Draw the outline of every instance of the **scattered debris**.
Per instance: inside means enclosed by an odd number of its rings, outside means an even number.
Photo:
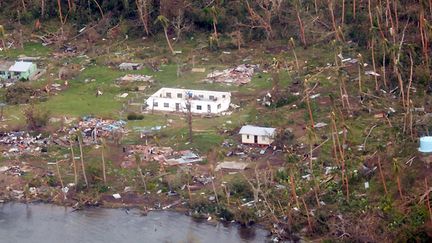
[[[246,84],[250,82],[255,72],[259,70],[259,65],[243,64],[234,68],[226,69],[222,71],[220,71],[216,70],[207,75],[207,78],[203,81],[207,82],[212,83],[224,83],[229,84],[242,85]]]
[[[121,195],[117,193],[112,195],[115,199],[121,199]]]
[[[39,153],[46,150],[47,145],[48,146],[50,141],[50,137],[44,137],[40,134],[35,136],[30,135],[28,132],[18,131],[19,132],[0,133],[0,145],[4,145],[3,154],[5,156],[27,154],[34,154]]]
[[[117,83],[121,84],[125,84],[135,82],[144,82],[153,83],[154,81],[153,77],[152,76],[136,74],[126,74],[126,75],[118,79],[117,78]]]

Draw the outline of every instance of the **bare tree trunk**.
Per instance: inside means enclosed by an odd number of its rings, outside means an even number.
[[[340,41],[341,39],[339,35],[339,30],[336,23],[334,11],[334,4],[333,0],[328,0],[328,5],[330,6],[328,6],[331,16],[332,24],[335,34],[336,40]]]
[[[396,175],[397,185],[400,197],[402,199],[403,197],[401,185],[400,176],[398,175]]]
[[[377,73],[375,61],[375,57],[374,44],[375,41],[373,37],[372,36],[371,45],[372,60],[373,68],[374,72]],[[375,90],[377,91],[379,90],[378,79],[378,78],[375,73],[373,76],[374,76],[375,82]]]
[[[77,187],[78,181],[77,164],[76,166],[75,156],[72,143],[70,140],[70,145],[71,155],[74,171],[74,179],[75,187]]]
[[[191,109],[192,109],[190,100],[188,100],[187,104],[188,120],[189,136],[189,142],[192,143],[193,141],[193,135],[192,122],[192,118],[193,120]],[[188,98],[190,99],[189,96]]]
[[[386,196],[388,193],[385,179],[384,175],[382,171],[381,162],[381,158],[379,155],[378,160],[378,166],[380,174],[381,179]]]
[[[345,0],[342,0],[342,14],[341,21],[341,25],[344,26],[345,18]]]
[[[146,35],[148,35],[150,34],[149,27],[149,9],[148,0],[136,0],[136,3],[140,19],[143,25]]]
[[[41,18],[43,19],[45,15],[45,0],[41,0]]]
[[[100,12],[102,18],[104,18],[104,14],[102,9],[98,2],[96,1],[98,0],[93,0],[94,2],[97,6]]]
[[[356,0],[353,0],[353,11],[352,9],[353,13],[353,18],[356,19]]]
[[[430,191],[429,191],[430,189],[428,185],[428,181],[426,177],[425,176],[425,181],[424,179],[426,192],[427,193],[426,196],[426,203],[428,208],[430,219],[431,223],[432,221],[432,211],[430,201],[430,196],[429,198]]]
[[[82,139],[82,135],[80,129],[78,132],[78,142],[80,151],[80,155],[81,165],[85,182],[87,189],[89,186],[86,174],[84,161],[83,156]]]
[[[294,175],[295,174],[291,173],[290,178],[290,182],[292,194],[292,196],[294,199],[298,208],[300,209],[300,205],[298,199],[296,191],[296,188],[294,180]]]
[[[140,166],[141,162],[141,158],[137,153],[136,155],[135,154],[136,158],[137,169],[139,173],[141,180],[143,184],[145,193],[147,193],[147,187],[145,177],[142,172],[142,170]]]
[[[21,1],[23,8],[23,13],[26,13],[27,11],[26,5],[24,0],[21,0]]]
[[[103,177],[104,183],[105,185],[107,181],[106,176],[106,166],[104,153],[105,147],[104,141],[102,141],[102,148],[101,155],[102,161],[102,165]]]
[[[308,208],[303,198],[303,196],[301,199],[305,208],[307,219],[310,232],[313,232],[312,221],[311,221]]]
[[[300,32],[300,33],[301,40],[305,49],[307,46],[305,35],[304,26],[300,15],[299,6],[297,6],[301,3],[299,1],[298,4],[295,4],[296,13],[299,26]]]

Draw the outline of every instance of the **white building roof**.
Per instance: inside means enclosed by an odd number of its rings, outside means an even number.
[[[275,134],[276,129],[275,128],[263,127],[248,125],[244,126],[243,126],[239,132],[239,134],[253,135],[264,136],[274,136]]]
[[[25,72],[29,70],[33,63],[31,62],[25,62],[21,61],[19,62],[15,62],[15,64],[10,67],[9,70],[9,71],[14,72]]]

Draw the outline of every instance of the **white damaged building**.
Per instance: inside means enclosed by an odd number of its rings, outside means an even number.
[[[195,90],[171,88],[162,88],[149,97],[146,101],[146,109],[150,111],[180,112],[187,112],[189,103],[191,106],[191,112],[197,114],[217,114],[225,111],[229,109],[231,101],[231,93],[229,92],[210,91],[202,90]]]

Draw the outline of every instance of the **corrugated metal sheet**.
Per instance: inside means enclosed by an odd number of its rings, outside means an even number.
[[[29,70],[33,63],[31,62],[15,62],[15,64],[10,67],[9,71],[14,72],[25,72]]]

